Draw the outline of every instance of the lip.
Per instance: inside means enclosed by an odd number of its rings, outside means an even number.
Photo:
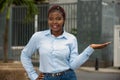
[[[54,28],[55,28],[59,27],[56,25],[51,26]]]
[[[55,29],[59,27],[58,25],[52,25],[52,28],[56,28]]]

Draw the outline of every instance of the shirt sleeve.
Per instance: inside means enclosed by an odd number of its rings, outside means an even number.
[[[89,57],[94,51],[94,49],[92,47],[88,46],[82,53],[78,54],[78,47],[76,38],[75,38],[71,46],[71,50],[70,59],[70,67],[73,69],[77,69],[78,68],[89,59]]]
[[[35,80],[38,76],[38,75],[35,70],[32,63],[31,58],[31,57],[36,50],[37,48],[37,46],[36,41],[37,43],[36,39],[37,41],[37,36],[35,33],[31,38],[28,43],[22,51],[21,56],[21,62],[23,66],[28,74],[28,75],[31,80]]]

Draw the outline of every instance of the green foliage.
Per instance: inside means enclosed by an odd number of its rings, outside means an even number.
[[[77,29],[76,28],[72,28],[71,31],[72,34],[76,36],[77,36]]]
[[[1,4],[0,11],[1,12],[3,12],[6,8],[7,12],[7,16],[6,14],[7,17],[5,18],[9,18],[10,13],[9,9],[10,11],[11,6],[15,5],[16,6],[20,6],[20,5],[28,7],[27,8],[27,14],[25,18],[25,20],[26,18],[28,22],[29,21],[33,20],[33,16],[38,13],[38,10],[36,4],[35,5],[34,0],[0,0],[0,6]]]
[[[7,0],[0,0],[0,13],[4,11],[5,7],[7,7]]]

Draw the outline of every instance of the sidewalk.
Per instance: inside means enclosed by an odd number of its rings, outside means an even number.
[[[0,62],[0,80],[28,80],[27,74],[26,73],[20,62],[6,63]]]
[[[77,79],[80,80],[120,80],[120,69],[112,67],[104,68],[98,68],[100,69],[96,71],[94,67],[81,67],[77,70],[76,71]]]
[[[81,67],[76,71],[81,70],[86,71],[91,72],[89,71],[94,72],[98,72],[111,73],[119,73],[120,75],[120,69],[113,67],[104,68],[100,68],[97,70],[96,71],[94,67]]]

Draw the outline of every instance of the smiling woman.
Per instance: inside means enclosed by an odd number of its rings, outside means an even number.
[[[100,49],[106,47],[106,46],[111,43],[109,42],[101,44],[90,44],[80,55],[78,52],[78,47],[77,40],[75,36],[69,33],[64,30],[65,16],[65,12],[63,8],[61,6],[57,5],[54,5],[49,9],[48,14],[48,20],[49,30],[42,31],[34,33],[30,40],[23,50],[22,51],[21,57],[21,61],[24,67],[27,72],[30,79],[33,80],[77,80],[74,70],[78,68],[89,59],[90,55],[94,52],[95,49]],[[39,68],[40,74],[37,74],[36,71],[35,71],[31,61],[31,57],[36,50],[40,51],[39,52],[40,58],[39,62],[40,64]]]
[[[48,12],[48,23],[51,30],[51,33],[55,36],[57,37],[58,36],[62,34],[63,32],[63,28],[65,20],[65,14],[64,10],[60,7],[56,5],[57,6],[52,7]]]

